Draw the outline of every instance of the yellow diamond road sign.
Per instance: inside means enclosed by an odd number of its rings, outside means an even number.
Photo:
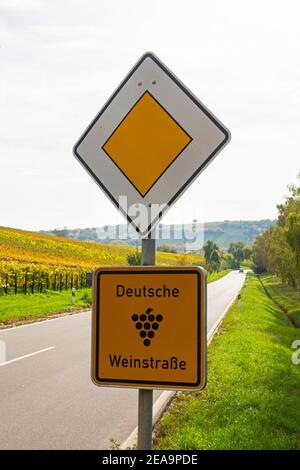
[[[75,156],[121,212],[143,237],[148,234],[164,214],[228,142],[231,134],[224,126],[173,74],[153,53],[145,53],[129,73],[74,146]],[[141,207],[144,211],[144,217],[140,217]]]

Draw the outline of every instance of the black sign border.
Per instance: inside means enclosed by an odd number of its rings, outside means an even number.
[[[178,387],[182,386],[187,387],[199,387],[201,384],[201,338],[202,334],[201,327],[201,273],[197,270],[183,270],[154,270],[140,269],[138,270],[102,270],[96,274],[96,288],[97,292],[96,299],[96,312],[94,312],[96,319],[94,332],[96,341],[95,348],[95,378],[97,382],[105,384],[109,383],[134,385],[138,388],[143,388],[136,384],[153,385],[155,389],[155,385],[162,386],[167,386]],[[183,382],[151,381],[135,380],[100,378],[99,375],[99,362],[100,340],[100,275],[107,274],[113,275],[117,274],[154,274],[196,274],[198,279],[197,300],[197,350],[197,382]],[[202,354],[206,354],[204,350]]]

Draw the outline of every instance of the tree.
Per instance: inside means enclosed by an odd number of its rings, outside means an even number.
[[[214,271],[218,271],[220,267],[220,256],[217,250],[215,249],[211,254],[211,262],[212,270]]]
[[[297,266],[300,271],[300,211],[298,214],[294,212],[292,212],[288,215],[287,222],[286,237],[289,245],[295,255],[295,259]]]
[[[292,212],[288,215],[287,222],[287,226],[285,234],[290,249],[293,253],[294,257],[294,268],[295,288],[300,282],[300,210],[299,214]]]
[[[204,255],[206,263],[206,267],[208,271],[211,271],[218,270],[220,266],[220,250],[217,244],[212,241],[213,240],[208,240],[204,246],[203,247]]]
[[[204,256],[207,263],[209,263],[211,259],[211,255],[213,251],[217,250],[218,248],[217,244],[215,244],[212,240],[208,240],[204,246],[203,245]]]
[[[249,260],[251,258],[252,254],[252,247],[248,245],[244,245],[243,250],[243,260]]]
[[[283,282],[287,283],[295,288],[300,286],[300,185],[289,185],[289,196],[285,198],[284,203],[278,205],[278,219],[276,225],[268,229],[262,234],[256,238],[253,247],[253,258],[254,268],[256,272],[260,272],[267,271],[280,277]],[[298,179],[300,183],[300,173]]]
[[[264,233],[256,237],[256,238],[253,244],[253,255],[254,271],[259,274],[260,273],[266,272],[267,268],[266,241],[266,236],[267,232],[264,232]]]
[[[240,266],[242,260],[243,262],[244,258],[244,243],[240,242],[233,242],[235,243],[230,243],[228,251],[228,253],[232,254],[233,257],[235,262],[236,268],[237,270]]]

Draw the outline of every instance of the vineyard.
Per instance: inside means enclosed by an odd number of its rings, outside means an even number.
[[[80,288],[85,287],[86,273],[92,271],[98,266],[127,265],[127,256],[135,251],[135,249],[123,246],[110,245],[93,242],[82,242],[60,237],[51,236],[15,229],[0,227],[0,294],[9,294],[42,292],[46,290],[57,290],[68,289],[73,287]],[[157,256],[157,265],[174,265],[203,264],[203,259],[202,255],[164,253],[159,252]]]

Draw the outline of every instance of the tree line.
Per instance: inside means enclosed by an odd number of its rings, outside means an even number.
[[[277,223],[268,229],[256,238],[253,245],[253,256],[254,270],[258,273],[267,272],[277,275],[284,282],[295,288],[300,288],[300,172],[297,177],[297,184],[288,186],[289,193],[284,202],[277,206],[278,214]]]
[[[203,247],[205,262],[205,267],[209,273],[211,272],[229,269],[239,269],[242,264],[249,265],[251,262],[252,250],[250,246],[245,244],[241,242],[233,242],[231,243],[227,252],[223,252],[217,244],[211,240],[208,240]]]

